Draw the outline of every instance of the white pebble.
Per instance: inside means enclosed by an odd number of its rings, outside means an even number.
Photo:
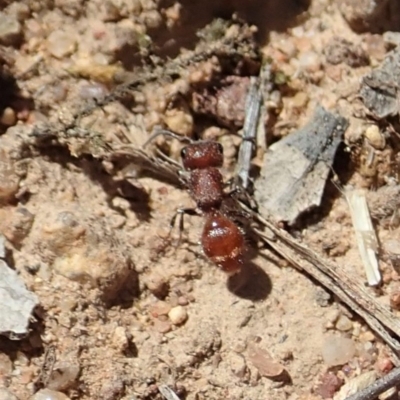
[[[299,63],[300,67],[311,73],[319,71],[321,68],[320,56],[316,53],[312,51],[308,51],[300,55],[299,59]]]
[[[172,324],[176,325],[180,325],[186,321],[188,317],[186,309],[182,306],[176,306],[171,309],[168,314],[169,319],[171,320]]]
[[[71,54],[75,51],[76,43],[74,36],[62,30],[52,31],[47,40],[47,48],[51,55],[55,57],[60,59],[67,56]]]
[[[355,354],[355,347],[354,342],[350,339],[332,335],[328,335],[325,339],[323,344],[322,351],[322,356],[325,363],[329,366],[337,366],[345,364],[353,358]]]
[[[347,317],[345,315],[341,315],[338,319],[336,323],[336,329],[338,329],[340,331],[348,331],[352,329],[353,327],[352,321]]]

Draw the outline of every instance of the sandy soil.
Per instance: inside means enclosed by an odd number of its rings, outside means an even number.
[[[260,399],[289,400],[331,398],[343,383],[369,370],[382,374],[392,367],[389,350],[354,315],[314,281],[304,276],[262,245],[249,242],[249,263],[253,276],[245,286],[239,288],[203,256],[199,244],[203,218],[187,217],[181,242],[176,247],[177,231],[169,238],[169,223],[177,208],[194,206],[186,190],[156,174],[145,175],[117,150],[124,145],[141,146],[155,125],[160,124],[186,136],[218,139],[224,146],[226,159],[223,170],[225,178],[231,178],[241,138],[234,134],[241,129],[248,77],[257,74],[262,60],[272,60],[276,78],[268,122],[268,140],[275,141],[308,121],[318,103],[341,114],[351,122],[334,167],[341,183],[374,191],[398,175],[395,140],[380,136],[369,144],[364,133],[373,121],[362,114],[363,105],[357,97],[360,78],[382,61],[388,50],[381,33],[357,33],[351,28],[361,19],[372,32],[367,17],[351,15],[350,0],[343,12],[343,1],[261,1],[207,2],[69,0],[0,2],[1,16],[8,24],[0,34],[0,131],[0,230],[7,240],[8,261],[41,302],[27,337],[16,341],[0,336],[0,399],[42,399],[34,392],[43,388],[54,390],[51,399],[162,399],[158,386],[166,383],[182,399]],[[318,252],[356,271],[364,279],[347,204],[333,184],[328,183],[322,208],[305,217],[293,233]],[[381,244],[400,239],[391,211],[379,214],[387,196],[378,192],[371,207],[378,217],[377,230]],[[400,289],[398,273],[388,258],[380,260],[385,284],[374,292],[386,305]],[[350,355],[337,365],[331,365],[323,349],[332,348],[332,337],[350,340],[336,345],[339,353],[350,342]],[[117,87],[116,101],[94,109],[75,124],[72,114],[114,91]],[[251,355],[250,348],[281,367],[287,372],[272,379]],[[155,143],[172,158],[179,161],[180,142],[159,138]],[[227,18],[230,22],[215,22],[198,37],[196,33],[218,17]],[[218,38],[224,58],[209,43]],[[367,151],[375,151],[375,162],[367,165]],[[383,29],[392,29],[396,21],[381,22]],[[136,81],[124,91],[117,85]],[[254,162],[259,165],[263,156],[260,149]]]

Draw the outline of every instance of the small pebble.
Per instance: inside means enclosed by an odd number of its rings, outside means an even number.
[[[19,383],[23,385],[27,385],[34,380],[34,377],[35,375],[31,368],[23,368],[21,369],[21,373],[19,376]]]
[[[231,370],[231,371],[236,377],[240,378],[244,378],[248,369],[245,360],[243,356],[234,353],[230,353],[227,359],[227,361]]]
[[[372,342],[376,340],[375,336],[372,332],[368,331],[361,333],[359,337],[359,340],[363,342]]]
[[[154,325],[153,326],[154,330],[160,333],[166,333],[170,331],[171,331],[172,327],[171,322],[167,320],[164,321],[164,320],[155,319],[154,321]]]
[[[48,389],[42,389],[33,395],[29,400],[71,400],[65,394],[60,392]]]
[[[108,92],[106,86],[100,83],[91,83],[83,85],[80,89],[79,92],[80,97],[85,100],[90,100],[94,99],[98,100],[104,97]]]
[[[17,119],[16,116],[15,111],[10,107],[6,107],[3,112],[0,118],[0,123],[6,126],[10,126],[15,125]]]
[[[0,388],[0,400],[18,400],[18,398],[11,392],[5,388]]]
[[[163,301],[159,301],[153,305],[150,306],[150,313],[154,318],[158,318],[160,316],[164,315],[168,315],[171,309],[171,305]]]
[[[287,38],[280,38],[280,39],[276,41],[277,42],[273,45],[288,57],[288,58],[292,58],[296,56],[297,50],[295,45],[291,39]]]
[[[74,36],[62,30],[56,30],[49,35],[47,39],[47,48],[50,54],[55,57],[59,59],[63,58],[71,54],[75,51],[76,45],[76,41]]]
[[[361,334],[361,325],[359,323],[355,322],[354,324],[353,322],[353,327],[352,336],[357,337]]]
[[[128,337],[127,339],[125,328],[121,326],[119,326],[115,328],[115,329],[112,336],[112,343],[113,347],[122,352],[128,347]]]
[[[333,398],[335,393],[343,384],[343,380],[339,378],[332,372],[326,372],[321,378],[321,382],[319,386],[317,387],[316,392],[318,394],[324,399],[329,399]]]
[[[307,51],[300,55],[299,59],[299,63],[300,67],[310,73],[319,71],[321,68],[321,62],[320,60],[321,58],[316,52],[312,51]]]
[[[180,3],[176,2],[171,7],[164,9],[164,13],[167,19],[167,25],[170,30],[176,24],[180,22],[181,20],[181,12],[182,6]]]
[[[397,272],[399,262],[400,260],[400,241],[396,239],[390,239],[383,241],[382,245],[384,254],[387,256],[393,265],[394,268]],[[382,196],[382,199],[387,199],[387,196]],[[377,210],[380,206],[381,207],[379,203],[379,207],[375,207]],[[396,221],[394,220],[393,224],[396,224]],[[389,197],[388,201],[391,201]],[[383,203],[384,204],[387,202]]]
[[[250,361],[253,366],[257,369],[261,376],[272,378],[280,376],[284,373],[285,369],[283,365],[270,355],[268,351],[262,348],[255,342],[252,341],[247,344],[247,355],[246,359]]]
[[[29,212],[25,207],[20,206],[8,213],[8,218],[4,220],[3,230],[3,234],[9,241],[15,245],[21,243],[24,238],[28,235],[31,229],[34,219],[34,215]]]
[[[186,309],[182,306],[178,305],[178,306],[172,308],[168,314],[168,316],[171,321],[173,325],[178,325],[182,324],[187,320],[188,316]]]
[[[341,337],[337,336],[329,335],[325,338],[322,349],[322,356],[325,364],[329,366],[337,366],[345,364],[353,358],[355,354],[356,349],[354,343],[351,339]]]
[[[155,10],[145,10],[141,12],[140,17],[140,18],[145,26],[150,29],[154,29],[159,28],[163,21],[163,19],[159,11],[154,9]]]
[[[291,98],[291,105],[296,108],[304,108],[307,104],[309,99],[308,95],[304,92],[300,92],[302,91],[298,92]]]
[[[335,309],[331,309],[333,310],[328,310],[326,314],[325,313],[326,324],[326,328],[328,328],[329,329],[334,327],[334,325],[340,316],[340,311]]]
[[[352,321],[347,317],[345,315],[341,315],[338,319],[336,323],[336,329],[338,329],[340,331],[348,331],[352,329],[353,327]]]
[[[225,159],[224,162],[228,162],[232,163],[234,159],[236,160],[235,156],[238,153],[231,135],[224,135],[226,136],[222,136],[219,140],[224,149],[224,155]]]
[[[20,40],[22,36],[22,32],[21,25],[15,15],[11,15],[0,13],[0,44],[8,46],[13,46],[17,45]]]
[[[178,299],[178,304],[181,306],[185,306],[189,304],[189,303],[188,299],[184,296],[180,296]]]
[[[193,118],[189,110],[175,109],[171,109],[166,111],[165,116],[165,123],[170,129],[178,134],[189,137],[191,136],[193,129]]]
[[[373,354],[371,353],[375,350],[375,346],[370,342],[365,342],[363,346],[363,350],[367,353],[366,354]],[[366,355],[365,358],[369,359],[368,355],[367,357]],[[363,355],[364,355],[364,354],[360,353]]]
[[[400,310],[400,290],[397,289],[397,290],[392,291],[390,294],[390,305],[393,309],[398,310]]]
[[[389,357],[382,357],[384,358],[379,358],[376,362],[375,367],[377,371],[383,374],[387,374],[389,372],[394,368],[394,364],[393,363]]]
[[[386,52],[385,39],[384,41],[383,35],[377,34],[366,34],[364,41],[366,45],[366,51],[370,58],[380,62],[381,61],[385,58]]]
[[[378,126],[376,125],[371,125],[366,129],[364,134],[366,138],[371,145],[373,147],[377,150],[382,150],[384,149],[386,145],[386,141],[384,136],[380,131]]]

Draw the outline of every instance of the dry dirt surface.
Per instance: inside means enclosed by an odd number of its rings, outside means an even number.
[[[178,208],[195,205],[179,181],[175,165],[161,160],[160,152],[178,163],[182,142],[161,135],[148,146],[149,158],[139,151],[156,125],[190,138],[218,140],[225,148],[224,176],[227,180],[233,176],[245,113],[245,99],[251,76],[257,76],[262,65],[271,64],[273,75],[266,103],[266,143],[275,142],[308,122],[318,105],[343,116],[350,122],[333,167],[336,183],[366,190],[382,250],[380,263],[384,284],[369,291],[382,303],[395,310],[400,307],[400,279],[396,264],[400,251],[397,185],[391,193],[387,182],[397,182],[399,171],[399,132],[396,120],[376,120],[368,114],[359,96],[361,78],[379,65],[398,39],[391,31],[400,30],[398,1],[312,0],[165,1],[157,0],[0,0],[0,233],[6,240],[6,260],[40,301],[25,338],[0,337],[0,399],[90,399],[114,400],[165,399],[160,391],[166,384],[180,400],[304,399],[338,399],[341,386],[364,374],[372,382],[397,364],[390,351],[360,319],[320,285],[297,270],[254,238],[248,240],[247,279],[244,283],[227,276],[203,256],[199,242],[204,218],[186,217],[180,242],[177,228],[169,234],[170,221]],[[346,200],[329,178],[321,207],[304,216],[290,232],[313,250],[355,272],[362,283],[365,279]],[[265,149],[260,144],[252,164],[260,168]]]

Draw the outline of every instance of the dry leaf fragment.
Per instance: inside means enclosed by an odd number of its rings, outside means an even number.
[[[248,360],[256,367],[262,377],[263,376],[269,378],[275,378],[283,374],[285,370],[283,366],[279,363],[273,360],[273,359],[267,350],[260,348],[257,344],[250,342],[247,347],[247,352]]]

